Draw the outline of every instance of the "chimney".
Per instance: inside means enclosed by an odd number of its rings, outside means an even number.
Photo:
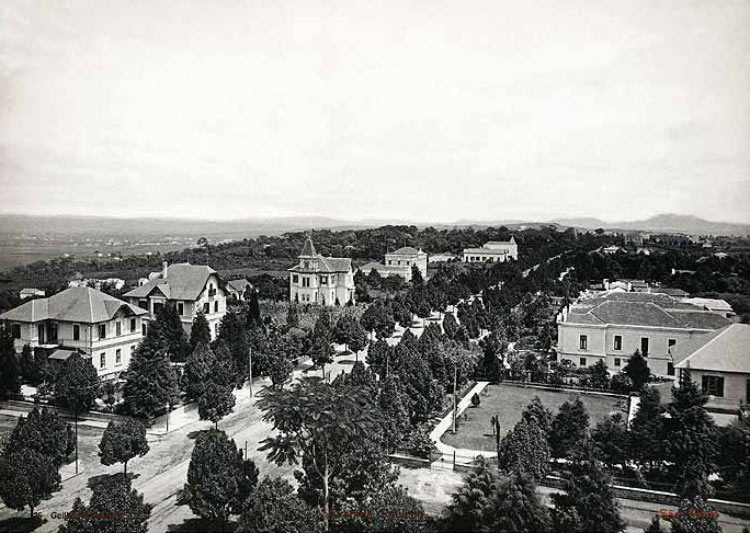
[[[162,265],[162,277],[163,279],[167,279],[168,271],[168,262],[166,261],[164,261]]]

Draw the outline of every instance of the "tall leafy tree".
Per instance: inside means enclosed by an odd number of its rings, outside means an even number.
[[[319,508],[309,506],[297,495],[293,486],[283,478],[274,478],[264,477],[245,503],[236,531],[242,533],[321,533],[323,529],[323,518]]]
[[[218,383],[209,376],[204,390],[202,394],[198,399],[198,409],[200,420],[209,420],[215,424],[215,428],[218,428],[218,421],[226,416],[233,411],[236,400],[233,394],[233,387],[229,385]]]
[[[342,314],[336,322],[336,323],[332,330],[332,339],[339,344],[344,344],[346,350],[349,350],[349,343],[352,337],[356,321],[351,315],[346,314]]]
[[[4,399],[13,394],[19,394],[21,390],[21,376],[19,363],[15,352],[14,341],[10,327],[3,324],[0,328],[0,399]]]
[[[88,506],[78,497],[74,502],[71,514],[76,515],[78,519],[66,521],[59,528],[59,533],[146,533],[148,529],[147,522],[151,515],[152,505],[144,502],[143,494],[132,488],[130,479],[124,474],[115,474],[90,482],[92,486],[92,495]],[[101,516],[117,517],[115,519],[102,519]]]
[[[7,450],[0,459],[0,497],[10,509],[22,510],[28,506],[33,519],[35,509],[43,499],[47,498],[60,487],[60,476],[56,465],[52,457],[46,456],[32,449],[26,448],[17,451]]]
[[[621,465],[624,467],[627,462],[629,454],[628,443],[628,434],[626,430],[624,421],[620,413],[615,413],[599,422],[591,431],[591,436],[595,444],[597,455],[607,466],[611,468],[615,465]]]
[[[409,531],[413,533],[418,533],[425,530],[426,517],[421,502],[409,496],[404,488],[390,486],[384,489],[376,491],[370,495],[363,501],[346,501],[335,515],[331,525],[331,530],[341,533],[355,531],[365,533],[373,533],[399,531]]]
[[[245,294],[245,298],[248,303],[246,322],[247,327],[254,327],[252,326],[263,327],[262,319],[258,294],[258,291],[251,287],[247,287]]]
[[[577,396],[573,402],[567,401],[562,404],[556,416],[553,421],[550,437],[550,444],[553,457],[558,458],[569,458],[578,450],[587,436],[589,421],[589,416],[580,398]]]
[[[20,418],[13,430],[8,441],[7,449],[9,453],[24,450],[31,450],[51,459],[56,468],[60,467],[75,450],[75,437],[71,426],[61,418],[55,411],[45,408],[39,409],[35,407],[26,418]]]
[[[165,351],[160,348],[160,343],[156,335],[149,330],[145,339],[139,344],[134,353],[128,370],[125,375],[126,382],[123,389],[123,396],[125,409],[130,415],[142,418],[152,418],[164,411],[167,406],[176,404],[179,397],[179,391],[176,374],[170,363]]]
[[[408,400],[405,396],[401,385],[399,379],[396,375],[389,375],[383,381],[377,396],[377,404],[382,415],[383,425],[383,438],[389,452],[393,452],[397,449],[408,432],[410,426],[409,411],[407,406]]]
[[[610,381],[609,374],[607,367],[603,360],[598,360],[590,369],[589,380],[592,387],[604,389],[609,388]]]
[[[533,418],[548,438],[552,428],[553,415],[549,409],[545,407],[538,396],[535,396],[522,412],[522,418],[528,421]]]
[[[593,443],[585,442],[570,464],[570,470],[563,484],[564,493],[552,495],[552,499],[554,503],[553,524],[556,531],[617,533],[625,530],[625,525],[620,516],[614,493],[611,486],[611,480],[595,457]]]
[[[195,444],[188,469],[187,480],[182,490],[178,492],[177,505],[188,505],[196,515],[219,524],[226,524],[230,514],[240,514],[244,501],[249,497],[257,483],[258,471],[252,460],[243,460],[242,452],[225,432],[213,429],[200,433]]]
[[[658,389],[651,387],[645,387],[640,392],[638,408],[630,426],[629,437],[630,457],[642,465],[653,464],[665,458],[666,447],[664,426],[662,416],[664,410],[661,405],[661,397]]]
[[[528,419],[522,418],[515,426],[502,440],[498,457],[498,463],[501,470],[509,473],[526,475],[538,481],[544,479],[549,469],[550,453],[546,435],[534,418]]]
[[[540,532],[548,529],[550,522],[548,511],[536,492],[536,486],[532,477],[524,474],[512,474],[512,475],[501,478],[497,490],[492,493],[490,499],[490,523],[483,527],[483,531],[513,531]]]
[[[208,345],[211,341],[211,335],[208,322],[202,310],[194,317],[190,335],[190,345],[193,352],[197,345],[201,343]]]
[[[325,378],[325,365],[333,362],[333,349],[330,342],[330,338],[327,336],[319,336],[314,333],[313,345],[312,345],[310,354],[315,365],[321,367],[323,380]]]
[[[384,339],[378,339],[377,341],[370,344],[366,358],[367,363],[382,379],[386,377],[386,367],[392,372],[394,367],[389,366],[394,363],[393,350]]]
[[[452,495],[452,501],[447,508],[443,517],[447,531],[480,531],[484,528],[489,531],[495,509],[492,500],[493,494],[497,491],[500,484],[500,476],[495,465],[480,455],[475,462],[475,466],[464,478],[464,482],[457,492]]]
[[[430,417],[433,412],[442,408],[444,393],[444,389],[433,376],[427,363],[415,350],[406,349],[400,357],[397,372],[404,387],[404,392],[409,399],[410,415],[413,421],[418,420],[424,420]]]
[[[722,479],[738,491],[750,492],[750,418],[746,416],[739,419],[728,426],[722,429],[719,440],[719,452],[717,456],[717,461],[721,474]]]
[[[446,335],[452,340],[455,336],[459,327],[455,317],[452,313],[447,313],[444,317],[442,326]]]
[[[85,412],[89,410],[96,398],[100,383],[96,370],[89,360],[84,359],[78,354],[74,352],[68,359],[57,375],[54,391],[54,403],[62,407],[66,407],[78,412]]]
[[[175,305],[170,304],[161,306],[157,311],[155,318],[156,328],[161,340],[161,346],[165,350],[172,361],[180,362],[184,362],[191,352],[191,347]]]
[[[676,469],[677,479],[674,490],[682,498],[692,500],[698,497],[705,501],[713,493],[707,477],[715,471],[716,444],[718,433],[713,419],[704,408],[707,398],[699,389],[691,377],[691,372],[687,369],[681,372],[679,386],[671,388],[673,399],[668,408],[669,418],[668,430],[670,455]]]
[[[302,458],[306,458],[312,470],[321,478],[322,490],[321,498],[326,530],[330,504],[331,491],[330,482],[346,466],[346,460],[357,443],[367,439],[376,426],[371,415],[357,398],[355,388],[339,382],[329,385],[314,378],[305,378],[286,389],[273,390],[260,400],[259,405],[264,411],[263,420],[272,422],[277,434],[263,440],[262,451],[268,451],[268,460],[280,465],[285,463],[296,464]]]
[[[42,370],[38,361],[36,361],[33,351],[29,345],[25,344],[23,347],[20,358],[20,370],[24,381],[29,385],[36,386],[40,384],[43,380]]]
[[[299,316],[297,306],[294,304],[290,304],[287,311],[286,319],[286,323],[288,327],[294,328],[299,327]]]
[[[182,389],[185,393],[188,400],[196,400],[204,393],[206,386],[208,377],[211,372],[213,367],[217,364],[216,356],[207,343],[201,341],[195,346],[184,367],[181,381]]]
[[[219,327],[219,339],[223,340],[229,349],[235,368],[240,374],[244,374],[248,372],[249,346],[244,325],[240,315],[234,311],[228,311],[221,320]]]
[[[119,423],[111,421],[103,433],[99,446],[99,454],[102,464],[108,466],[119,462],[123,463],[125,476],[127,474],[127,465],[129,460],[137,456],[144,456],[150,449],[146,436],[146,428],[141,421],[134,419],[127,419]]]
[[[628,360],[623,370],[624,374],[630,378],[633,384],[634,390],[639,390],[647,383],[650,376],[650,371],[646,360],[640,352],[639,350],[636,350]]]

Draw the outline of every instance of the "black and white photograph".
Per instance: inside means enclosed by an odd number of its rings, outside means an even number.
[[[750,0],[2,0],[0,4],[0,533],[495,533],[750,533]]]

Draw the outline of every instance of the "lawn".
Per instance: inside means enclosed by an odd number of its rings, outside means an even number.
[[[456,435],[449,430],[440,439],[446,444],[459,448],[488,451],[496,451],[495,439],[492,433],[490,421],[492,416],[499,416],[501,428],[501,435],[505,435],[520,419],[522,411],[530,402],[534,396],[538,396],[544,405],[555,415],[561,404],[579,395],[590,417],[590,426],[594,425],[614,411],[626,415],[627,399],[606,396],[579,394],[568,391],[557,391],[498,384],[500,385],[489,385],[485,390],[487,394],[480,394],[481,404],[478,408],[471,407],[465,411],[468,419],[464,421],[461,415]]]

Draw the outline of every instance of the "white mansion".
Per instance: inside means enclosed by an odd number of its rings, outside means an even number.
[[[352,266],[350,258],[342,258],[324,257],[316,252],[312,240],[309,235],[299,256],[299,264],[290,269],[290,302],[308,303],[332,306],[337,304],[344,305],[350,301],[354,302],[355,287]]]

